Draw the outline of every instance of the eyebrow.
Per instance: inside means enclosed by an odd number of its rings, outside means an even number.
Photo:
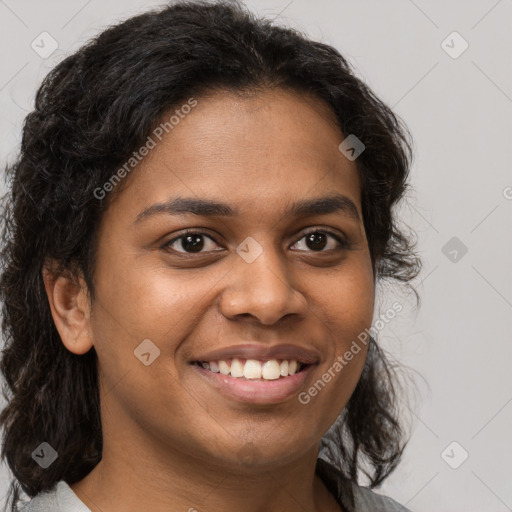
[[[146,208],[138,214],[134,223],[135,224],[159,214],[175,215],[192,214],[205,217],[235,217],[240,215],[238,209],[225,203],[207,199],[176,197],[165,203],[157,203]],[[360,217],[356,206],[352,200],[345,196],[340,194],[336,194],[328,196],[308,199],[302,199],[288,206],[283,215],[290,217],[301,217],[319,215],[325,215],[335,213],[342,213],[355,220],[360,221]]]

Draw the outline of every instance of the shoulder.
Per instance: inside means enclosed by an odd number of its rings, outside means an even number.
[[[391,498],[389,497],[378,494],[371,490],[365,487],[361,487],[352,482],[353,495],[354,497],[355,511],[379,510],[379,512],[411,512],[411,511]]]
[[[68,484],[63,479],[55,484],[52,488],[36,495],[27,503],[18,508],[18,512],[91,512],[89,508],[79,499]]]
[[[338,503],[342,506],[344,511],[349,512],[366,512],[370,511],[389,512],[411,512],[411,511],[391,498],[379,494],[366,487],[360,486],[356,483],[342,475],[333,465],[318,457],[316,471],[325,483],[327,487],[337,499]]]
[[[52,512],[58,512],[58,504],[56,494],[57,483],[52,489],[39,493],[28,502],[20,506],[17,510],[19,512],[41,512],[45,511]]]

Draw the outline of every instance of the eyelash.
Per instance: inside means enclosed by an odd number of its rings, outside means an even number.
[[[350,244],[339,235],[325,228],[314,228],[304,233],[297,239],[296,243],[312,233],[323,233],[331,236],[338,242],[339,246],[336,250],[349,249]],[[199,235],[208,237],[218,245],[219,244],[215,238],[206,232],[193,229],[186,229],[183,233],[164,244],[162,248],[167,250],[172,245],[176,242],[188,236],[195,235]],[[177,251],[170,249],[172,251],[178,254],[192,256],[196,254],[206,254],[210,251],[206,251],[197,253],[192,253]],[[329,252],[322,249],[322,251],[309,251],[315,253]],[[302,253],[306,251],[298,251]]]

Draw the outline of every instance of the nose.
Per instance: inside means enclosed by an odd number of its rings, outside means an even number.
[[[274,324],[287,315],[304,316],[308,308],[307,300],[299,290],[295,288],[296,284],[291,277],[285,261],[268,248],[254,261],[250,264],[240,258],[234,263],[235,267],[228,275],[229,285],[225,288],[221,300],[221,311],[226,318],[232,319],[249,316],[256,318],[262,325],[270,325]]]

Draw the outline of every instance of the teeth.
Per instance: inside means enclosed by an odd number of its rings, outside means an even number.
[[[232,361],[231,366],[231,370],[230,372],[232,377],[242,377],[244,374],[244,366],[239,359],[235,358]]]
[[[222,360],[218,362],[218,364],[220,373],[224,375],[229,375],[230,373],[230,368],[226,362],[227,361]]]
[[[229,375],[236,378],[255,379],[274,380],[296,374],[302,365],[295,360],[283,360],[280,362],[275,359],[266,361],[262,361],[251,359],[245,360],[237,358],[230,360],[224,360],[204,362],[200,363],[202,367],[216,373],[220,373],[224,375]]]
[[[280,375],[280,367],[279,363],[275,360],[271,360],[266,362],[265,362],[262,368],[262,377],[267,380],[274,380],[279,379]]]
[[[250,360],[252,359],[246,361],[243,372],[244,377],[247,379],[260,379],[262,376],[262,368],[261,363],[257,360]]]

